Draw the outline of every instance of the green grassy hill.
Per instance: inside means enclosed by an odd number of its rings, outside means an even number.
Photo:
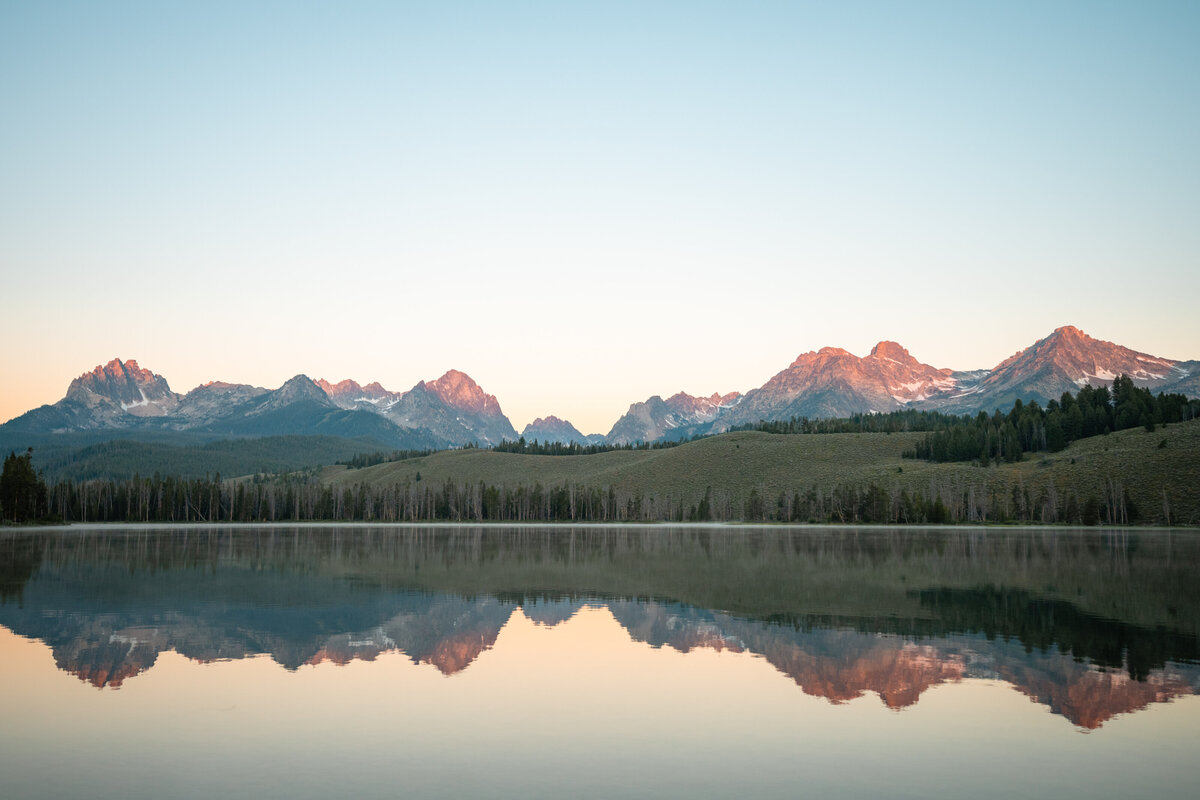
[[[126,439],[79,444],[84,438],[64,433],[59,440],[47,436],[46,446],[35,446],[34,463],[49,481],[106,479],[123,480],[134,476],[169,475],[180,478],[195,478],[218,474],[233,476],[261,472],[272,473],[294,471],[350,458],[359,453],[385,448],[378,441],[366,439],[348,439],[325,436],[277,436],[206,441],[184,433],[158,436],[157,440],[141,441]]]
[[[1126,504],[1131,521],[1200,525],[1200,421],[1169,425],[1151,433],[1139,428],[1079,441],[1057,454],[1028,456],[1024,462],[985,467],[962,463],[936,464],[901,457],[925,434],[859,434],[779,435],[756,432],[731,433],[661,450],[607,452],[588,456],[542,456],[474,450],[444,451],[424,457],[354,470],[334,466],[326,469],[321,480],[337,489],[363,484],[376,487],[412,485],[419,479],[435,485],[483,483],[499,487],[575,485],[614,491],[619,497],[641,494],[652,509],[691,508],[710,490],[714,519],[744,519],[751,493],[757,493],[769,514],[779,499],[813,490],[826,494],[840,487],[877,486],[898,497],[902,490],[943,498],[946,504],[977,504],[983,509],[1067,503],[1069,499]]]

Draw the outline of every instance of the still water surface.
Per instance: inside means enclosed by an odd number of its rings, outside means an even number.
[[[656,528],[357,527],[147,528],[0,532],[0,768],[6,797],[298,796],[537,797],[1097,797],[1200,796],[1200,531]]]

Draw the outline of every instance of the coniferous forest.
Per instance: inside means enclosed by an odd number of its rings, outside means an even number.
[[[1007,414],[997,411],[990,416],[983,412],[973,418],[961,417],[955,422],[931,432],[908,456],[938,462],[978,460],[983,466],[994,461],[1018,462],[1026,453],[1059,452],[1074,441],[1117,431],[1140,427],[1151,433],[1161,424],[1186,421],[1200,417],[1200,401],[1178,394],[1152,394],[1148,389],[1136,387],[1128,376],[1118,376],[1111,388],[1085,386],[1075,395],[1064,393],[1059,401],[1051,400],[1043,410],[1036,402],[1025,404],[1018,400]]]
[[[876,484],[797,488],[770,496],[755,489],[739,498],[710,486],[698,500],[673,495],[655,495],[575,484],[498,486],[482,483],[412,481],[386,486],[359,484],[337,490],[313,476],[266,480],[222,481],[219,476],[212,479],[137,478],[123,481],[60,482],[49,489],[49,512],[57,521],[76,522],[244,523],[290,521],[385,522],[726,522],[934,524],[952,523],[1129,524],[1142,518],[1120,481],[1108,482],[1098,495],[1044,488],[965,486],[947,480],[918,489],[880,486]]]

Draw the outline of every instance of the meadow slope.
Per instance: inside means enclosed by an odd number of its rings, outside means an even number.
[[[498,487],[571,485],[602,489],[626,497],[640,494],[653,509],[690,508],[710,492],[714,519],[746,519],[747,502],[755,492],[769,513],[780,499],[812,490],[827,493],[839,487],[877,486],[897,497],[902,491],[942,497],[947,504],[990,501],[993,508],[1025,504],[1066,503],[1068,498],[1128,504],[1130,521],[1159,524],[1200,525],[1200,420],[1161,427],[1152,433],[1139,428],[1078,441],[1057,454],[1028,454],[1023,462],[984,467],[966,463],[937,464],[901,457],[924,433],[783,435],[750,431],[725,434],[661,450],[616,451],[584,456],[543,456],[475,450],[442,451],[428,456],[353,470],[338,466],[325,468],[321,481],[339,490],[361,484],[375,487],[404,486],[427,480],[429,485],[482,483]]]

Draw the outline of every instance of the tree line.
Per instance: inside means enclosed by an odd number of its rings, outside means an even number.
[[[962,424],[970,417],[925,410],[905,409],[884,413],[858,413],[846,418],[828,419],[812,419],[800,416],[774,421],[762,420],[732,427],[731,431],[753,430],[775,434],[889,433],[934,431]]]
[[[352,458],[336,461],[335,464],[346,466],[350,469],[359,469],[384,463],[389,463],[423,457],[434,454],[434,450],[425,449],[423,450],[396,450],[388,452],[382,451],[376,451],[356,454]]]
[[[1128,376],[1122,375],[1114,380],[1112,388],[1084,386],[1074,395],[1065,391],[1059,400],[1050,400],[1044,410],[1036,401],[1026,404],[1018,400],[1007,414],[997,411],[990,415],[983,411],[973,418],[968,416],[928,434],[904,456],[937,462],[976,461],[985,466],[994,462],[1015,462],[1032,452],[1058,452],[1074,441],[1130,428],[1142,427],[1151,432],[1160,424],[1186,421],[1200,417],[1200,400],[1190,399],[1182,394],[1152,394],[1149,389],[1136,387]]]
[[[661,440],[650,442],[638,442],[623,444],[582,444],[574,441],[567,443],[549,441],[539,442],[536,438],[529,442],[522,435],[516,442],[505,440],[489,448],[496,452],[523,454],[560,456],[592,455],[605,452],[667,449],[692,440]]]
[[[771,494],[756,488],[743,495],[709,487],[703,493],[657,494],[569,483],[495,486],[487,483],[408,481],[387,486],[360,484],[337,489],[312,477],[292,477],[269,481],[223,481],[219,478],[184,479],[157,477],[123,480],[63,481],[50,487],[47,500],[50,513],[65,522],[155,522],[168,523],[352,521],[367,522],[687,522],[878,523],[889,524],[1000,523],[1129,524],[1143,518],[1119,480],[1108,480],[1098,495],[1049,485],[1034,488],[1003,483],[955,483],[949,478],[931,482],[927,488],[871,483],[826,487],[812,486]]]
[[[641,442],[626,444],[582,444],[574,441],[567,443],[534,440],[530,441],[521,436],[516,441],[504,440],[485,449],[496,452],[537,455],[566,456],[592,455],[604,452],[661,449],[673,447],[691,440]],[[351,458],[335,462],[352,470],[384,463],[389,463],[432,455],[435,450],[397,450],[389,452],[380,451],[358,454]],[[477,443],[470,442],[459,448],[466,450],[481,449]]]
[[[43,519],[47,516],[48,502],[48,491],[46,483],[34,468],[32,463],[33,449],[29,447],[25,454],[18,455],[13,451],[5,458],[0,476],[0,519],[10,522],[24,522]]]

